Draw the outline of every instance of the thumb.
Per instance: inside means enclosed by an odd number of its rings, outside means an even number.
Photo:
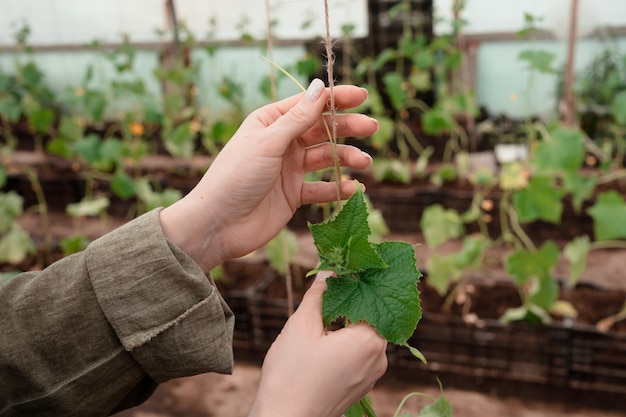
[[[321,318],[322,312],[322,295],[327,288],[326,279],[334,274],[333,272],[327,271],[320,271],[311,286],[306,292],[298,308],[298,311],[307,315],[311,315],[313,317],[317,317]]]
[[[303,134],[319,121],[326,104],[322,93],[325,92],[325,85],[323,81],[316,78],[310,84],[305,93],[301,96],[299,101],[274,122],[270,127],[274,136],[287,142],[287,144],[297,137]]]

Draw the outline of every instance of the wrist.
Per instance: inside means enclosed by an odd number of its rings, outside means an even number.
[[[209,215],[197,215],[204,212],[194,207],[193,203],[184,198],[183,199],[162,210],[159,217],[164,236],[194,260],[202,269],[206,273],[226,260],[222,250],[222,246],[219,242],[220,238],[219,229]]]

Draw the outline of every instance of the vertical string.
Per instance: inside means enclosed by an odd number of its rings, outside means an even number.
[[[330,24],[328,0],[324,0],[325,39],[324,40],[327,59],[326,68],[329,87],[330,97],[328,116],[330,127],[330,140],[335,161],[335,178],[337,186],[337,201],[338,209],[341,208],[341,167],[336,148],[337,144],[337,134],[336,111],[334,92],[334,64],[335,60],[333,50],[333,45],[330,33]]]

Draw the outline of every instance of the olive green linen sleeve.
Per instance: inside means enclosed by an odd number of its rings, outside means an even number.
[[[164,237],[159,222],[159,210],[153,210],[95,241],[83,252],[64,258],[40,272],[25,273],[11,279],[0,287],[0,416],[94,416],[107,415],[145,400],[159,383],[174,378],[208,372],[230,373],[233,365],[232,340],[234,317],[212,281],[193,260]]]

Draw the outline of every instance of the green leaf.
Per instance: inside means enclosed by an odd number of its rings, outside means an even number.
[[[394,109],[398,111],[403,109],[408,98],[407,92],[404,87],[404,78],[399,74],[395,72],[387,72],[383,77],[383,81],[385,85],[385,90],[389,97],[391,104]]]
[[[372,174],[376,180],[380,182],[387,181],[396,183],[407,184],[411,182],[410,166],[405,162],[394,158],[374,158],[372,165]]]
[[[418,415],[418,417],[452,417],[453,415],[452,409],[449,403],[445,397],[442,393],[433,403],[429,404],[422,409]]]
[[[364,270],[356,276],[349,274],[341,275],[327,280],[328,288],[323,297],[323,318],[326,325],[343,316],[351,322],[364,321],[374,326],[380,335],[392,343],[405,346],[409,338],[413,333],[421,316],[419,294],[417,283],[421,275],[416,267],[415,252],[413,245],[402,242],[384,242],[375,246],[379,254],[389,268],[375,268]]]
[[[85,236],[81,235],[75,235],[62,238],[59,244],[65,257],[72,254],[77,253],[83,250],[87,247],[90,242]]]
[[[54,121],[55,113],[51,109],[43,108],[39,108],[28,114],[28,121],[31,126],[37,131],[43,133],[48,133]]]
[[[96,134],[92,133],[82,138],[72,145],[72,149],[83,159],[84,159],[87,164],[92,165],[98,161],[100,156],[99,152],[100,148],[100,137]]]
[[[491,240],[481,235],[474,235],[470,236],[466,236],[463,240],[463,244],[461,249],[459,252],[452,254],[452,259],[457,267],[461,269],[475,268],[482,264],[483,256],[486,249],[490,247],[492,243]]]
[[[457,168],[452,164],[446,164],[444,163],[431,175],[430,180],[434,185],[440,187],[446,182],[451,181],[457,178]]]
[[[52,154],[60,156],[67,159],[71,159],[73,154],[72,149],[69,142],[63,138],[58,137],[52,140],[47,143],[46,147],[47,151]]]
[[[612,99],[610,107],[612,116],[616,123],[623,126],[626,125],[626,89],[616,94]]]
[[[195,146],[194,139],[194,135],[191,128],[191,122],[185,122],[175,127],[173,131],[168,134],[164,137],[164,143],[165,147],[170,154],[174,156],[188,158],[193,156],[194,146]]]
[[[538,251],[532,252],[528,250],[522,249],[517,250],[505,259],[505,271],[515,278],[517,285],[523,285],[532,277],[540,277],[538,278],[550,277],[551,272],[558,262],[559,258],[559,250],[555,243],[551,241],[546,241]]]
[[[118,139],[113,138],[109,138],[102,142],[99,151],[99,157],[98,168],[105,171],[111,171],[122,157],[124,149],[124,145],[122,141]]]
[[[626,239],[626,204],[623,197],[616,190],[611,190],[606,192],[599,194],[596,202],[588,211],[589,215],[593,218],[593,224],[595,239],[598,240]]]
[[[26,258],[29,254],[33,254],[36,252],[36,248],[30,236],[20,227],[15,222],[7,234],[0,236],[0,263],[17,264]]]
[[[59,135],[64,139],[68,141],[76,142],[82,138],[84,133],[84,125],[79,118],[67,116],[62,116],[59,123]]]
[[[308,224],[320,257],[321,264],[317,269],[322,270],[331,270],[340,275],[359,272],[371,268],[385,268],[386,264],[368,240],[371,233],[368,224],[368,216],[367,207],[361,189],[357,185],[357,190],[345,204],[340,212],[333,218],[322,224]]]
[[[3,118],[10,122],[16,122],[19,120],[22,111],[20,103],[13,96],[9,94],[0,95],[0,118]]]
[[[552,223],[558,223],[561,218],[563,207],[561,200],[562,192],[553,188],[551,178],[537,177],[531,180],[527,188],[513,192],[513,203],[519,217],[519,222],[526,223],[541,220]]]
[[[136,195],[135,182],[130,176],[120,169],[116,171],[111,182],[111,189],[115,195],[119,197],[123,200],[127,200],[131,198]]]
[[[420,221],[420,226],[424,235],[426,242],[429,247],[434,248],[451,239],[455,239],[462,235],[463,231],[463,221],[457,212],[452,209],[446,209],[442,206],[438,204],[434,204],[425,208]]]
[[[531,303],[547,311],[554,303],[558,297],[559,289],[557,281],[548,275],[548,276],[537,277],[533,281],[528,291],[528,298]]]
[[[23,198],[13,190],[6,193],[0,193],[0,233],[4,232],[10,229],[14,223],[15,219],[23,213]]]
[[[155,192],[147,179],[143,178],[136,181],[135,185],[136,193],[140,201],[144,203],[147,211],[149,211],[161,207],[166,207],[181,199],[182,197],[182,192],[176,189],[168,188],[160,192]]]
[[[107,105],[107,100],[106,96],[103,92],[95,90],[89,90],[85,92],[84,98],[84,108],[87,112],[92,121],[100,121],[104,115],[104,111]]]
[[[544,309],[531,303],[529,303],[519,307],[507,309],[505,313],[501,316],[500,321],[505,324],[517,321],[522,321],[530,323],[539,323],[548,324],[551,320],[549,313]]]
[[[382,149],[386,148],[391,140],[393,140],[395,131],[395,125],[394,121],[390,118],[385,116],[378,116],[377,120],[379,124],[379,129],[372,135],[371,140],[372,146],[377,149]]]
[[[557,72],[552,66],[553,61],[557,57],[553,53],[545,51],[537,50],[527,50],[521,52],[518,56],[518,60],[526,62],[531,70],[535,70],[539,72],[549,74]]]
[[[289,265],[293,263],[294,258],[298,251],[298,244],[296,234],[292,231],[286,228],[283,228],[276,237],[275,237],[265,245],[264,250],[270,264],[270,266],[280,274],[284,276]]]
[[[101,214],[106,210],[110,203],[109,199],[106,197],[98,197],[96,198],[91,198],[83,199],[81,202],[77,203],[68,204],[66,208],[67,213],[71,216],[76,218],[86,216],[97,216]]]
[[[572,194],[572,204],[577,214],[581,211],[583,203],[592,197],[597,183],[597,180],[595,176],[584,176],[579,172],[568,172],[563,177],[563,186],[565,191]]]
[[[558,129],[548,138],[539,143],[533,155],[531,163],[535,169],[538,176],[547,176],[577,171],[583,164],[585,152],[584,138],[583,133],[577,130],[567,129]]]
[[[450,115],[442,109],[438,107],[435,107],[422,113],[422,126],[425,133],[432,135],[439,135],[450,132],[455,126],[455,124]]]
[[[353,405],[344,413],[343,417],[375,417],[377,416],[375,412],[372,407],[371,401],[368,395],[361,400]]]
[[[569,274],[568,285],[572,288],[576,285],[579,279],[582,275],[586,267],[587,256],[588,256],[590,245],[589,237],[585,236],[579,236],[572,241],[567,243],[564,249],[564,255],[569,263]]]
[[[434,253],[426,260],[426,270],[428,271],[427,282],[432,287],[442,296],[446,294],[451,283],[456,281],[460,278],[462,271],[456,264],[451,255],[443,255],[438,253]]]

